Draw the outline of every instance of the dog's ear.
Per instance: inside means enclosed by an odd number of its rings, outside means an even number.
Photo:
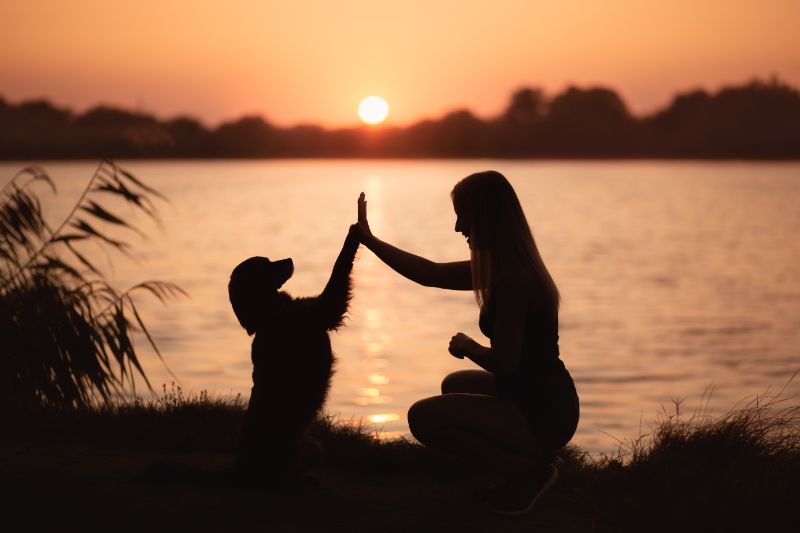
[[[229,298],[234,311],[242,326],[251,334],[255,331],[255,325],[265,305],[269,303],[278,290],[293,274],[293,263],[289,258],[273,262],[265,257],[251,257],[238,265],[232,272],[228,287]]]
[[[291,267],[287,271],[285,261],[273,263],[264,257],[251,257],[238,265],[232,272],[228,286],[229,298],[235,314],[240,323],[250,336],[254,333],[266,302],[288,278],[291,274]]]

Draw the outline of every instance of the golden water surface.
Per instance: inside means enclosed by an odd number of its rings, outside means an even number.
[[[219,394],[248,394],[250,382],[249,340],[228,305],[226,288],[230,270],[251,255],[294,259],[295,275],[284,287],[294,295],[312,295],[322,290],[350,223],[355,222],[357,194],[366,192],[371,228],[383,240],[436,261],[468,260],[467,244],[453,229],[455,220],[448,193],[456,181],[475,170],[498,169],[510,179],[520,198],[542,254],[563,295],[560,324],[562,358],[576,379],[583,414],[575,442],[592,451],[612,452],[618,442],[646,432],[662,407],[682,398],[686,412],[705,404],[703,391],[714,386],[707,412],[720,413],[765,391],[782,388],[800,366],[800,163],[642,162],[379,161],[219,161],[121,162],[125,167],[166,194],[172,203],[160,205],[161,227],[139,218],[148,239],[130,238],[136,249],[133,259],[90,249],[120,288],[148,278],[175,281],[191,294],[191,299],[173,301],[166,307],[142,296],[141,307],[167,363],[185,391],[209,390]],[[478,310],[471,293],[424,288],[398,276],[363,247],[354,268],[355,294],[347,326],[331,337],[338,362],[327,410],[346,419],[358,419],[388,436],[408,434],[406,411],[414,400],[439,393],[439,383],[446,373],[472,366],[447,354],[449,337],[460,330],[486,344],[477,326]],[[69,209],[96,165],[90,162],[44,164],[60,188],[56,199],[41,193],[53,221]],[[140,341],[147,374],[156,386],[174,379]],[[1,163],[1,176],[10,177],[23,163]],[[797,380],[787,386],[787,395],[800,391]]]

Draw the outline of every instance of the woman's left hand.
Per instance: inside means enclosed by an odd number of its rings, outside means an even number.
[[[460,332],[451,338],[448,349],[449,353],[455,357],[462,359],[471,356],[474,352],[474,348],[479,344],[464,333]]]
[[[357,225],[362,243],[367,244],[366,241],[373,237],[367,218],[367,202],[365,198],[365,194],[361,192],[358,199],[357,207]]]

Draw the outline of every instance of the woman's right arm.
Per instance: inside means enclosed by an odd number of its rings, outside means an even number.
[[[415,282],[425,286],[456,290],[472,290],[472,283],[470,265],[470,261],[463,261],[447,263],[437,263],[397,248],[379,239],[372,234],[367,221],[366,210],[366,200],[362,192],[358,201],[358,225],[361,237],[361,242],[386,264],[401,275]]]

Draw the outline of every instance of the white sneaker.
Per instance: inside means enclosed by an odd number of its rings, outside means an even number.
[[[532,468],[509,480],[504,484],[492,490],[485,500],[486,506],[493,512],[500,515],[515,516],[524,514],[531,510],[544,493],[555,484],[559,476],[557,467],[551,462]]]

